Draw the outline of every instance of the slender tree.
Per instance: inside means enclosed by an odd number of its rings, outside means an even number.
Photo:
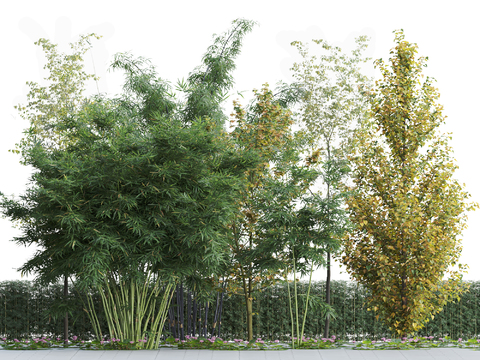
[[[347,202],[351,220],[357,227],[345,237],[343,261],[350,275],[373,293],[370,299],[371,308],[387,325],[399,335],[413,334],[424,326],[449,301],[460,296],[468,287],[461,279],[463,266],[459,263],[459,271],[448,270],[458,262],[461,250],[460,241],[457,237],[465,227],[466,211],[472,210],[479,205],[464,202],[469,196],[452,176],[457,167],[449,154],[451,149],[448,145],[446,136],[435,131],[444,121],[442,106],[437,104],[439,93],[432,85],[432,79],[428,77],[422,82],[422,69],[426,64],[427,58],[421,57],[417,59],[417,45],[405,41],[402,29],[395,32],[396,47],[391,50],[390,68],[380,59],[375,62],[383,75],[374,88],[365,90],[371,106],[371,124],[357,135],[357,152],[349,158],[354,166],[354,185],[348,188],[352,193]],[[441,281],[449,272],[450,276],[447,281]]]
[[[72,139],[66,137],[64,132],[58,131],[52,131],[52,125],[61,123],[68,124],[71,118],[77,115],[86,100],[83,94],[85,90],[85,82],[91,79],[98,80],[95,76],[84,71],[83,56],[90,48],[90,38],[100,39],[102,37],[92,34],[84,35],[75,43],[70,44],[73,53],[68,55],[57,52],[56,45],[45,39],[40,39],[34,44],[42,47],[48,62],[43,69],[48,70],[49,76],[45,80],[49,86],[42,86],[34,82],[26,82],[30,89],[27,95],[28,104],[15,106],[21,117],[31,124],[30,134],[34,135],[33,139],[43,141],[45,147],[63,149]],[[68,315],[69,311],[68,292],[68,278],[71,273],[71,267],[59,266],[63,269],[64,297],[64,303],[50,310],[55,313],[64,312],[64,339],[66,344],[68,337]],[[58,281],[58,274],[45,274],[42,278],[37,280],[45,285]],[[20,154],[22,148],[28,147],[32,138],[23,138],[14,150],[9,151]],[[47,229],[43,225],[43,230],[55,234],[56,239],[64,234],[57,229]],[[21,222],[28,222],[28,216],[24,213]],[[23,271],[28,270],[23,267]]]
[[[351,151],[353,131],[365,118],[366,103],[357,85],[366,83],[370,80],[360,72],[359,65],[370,59],[362,57],[362,52],[367,48],[367,39],[364,35],[356,39],[357,47],[350,56],[344,54],[340,48],[332,46],[322,40],[313,40],[322,50],[327,51],[328,55],[321,55],[319,59],[314,55],[310,55],[308,45],[298,41],[292,42],[303,58],[302,62],[294,64],[292,68],[294,78],[305,88],[305,94],[300,105],[300,122],[307,130],[307,134],[313,153],[329,166],[346,161],[346,157]],[[327,270],[326,287],[326,303],[330,305],[331,254],[336,255],[332,248],[326,252],[326,266]],[[333,199],[338,189],[333,188],[334,178],[330,176],[322,176],[323,183],[326,187],[326,201]],[[329,327],[330,319],[328,315],[325,320],[324,337],[329,338]],[[340,244],[341,236],[335,238],[336,243]],[[341,248],[334,246],[337,250]]]
[[[254,294],[266,286],[271,285],[292,271],[292,254],[288,255],[285,249],[289,246],[297,246],[297,258],[306,260],[297,264],[300,271],[305,271],[306,266],[319,264],[318,252],[314,251],[304,244],[302,249],[300,243],[313,241],[317,245],[325,240],[324,237],[312,238],[318,231],[314,229],[314,225],[326,226],[318,210],[297,209],[298,202],[302,202],[306,207],[304,196],[321,173],[309,166],[316,162],[315,154],[307,160],[307,165],[300,165],[305,140],[302,132],[293,133],[291,113],[286,107],[291,104],[303,93],[297,83],[289,86],[280,85],[276,99],[266,84],[261,92],[255,91],[256,99],[246,112],[238,103],[234,103],[236,127],[232,134],[240,148],[254,149],[260,154],[263,161],[258,167],[246,173],[247,186],[239,200],[242,212],[231,226],[233,238],[232,244],[233,256],[232,261],[233,269],[229,271],[233,279],[229,283],[229,292],[244,295],[247,314],[247,336],[250,341],[253,337],[253,306]],[[318,222],[306,221],[307,212],[312,217],[317,217]],[[285,232],[291,232],[290,237]]]
[[[49,40],[41,38],[34,44],[42,47],[48,63],[43,67],[50,75],[44,79],[49,86],[41,86],[35,82],[26,82],[30,89],[27,95],[27,104],[15,106],[21,117],[29,122],[35,135],[35,139],[44,141],[44,147],[60,149],[68,145],[72,139],[66,136],[66,132],[55,126],[61,123],[68,127],[70,120],[80,111],[86,100],[84,94],[86,82],[91,79],[97,81],[99,77],[85,73],[83,59],[84,54],[91,48],[90,43],[91,38],[101,39],[95,33],[86,35],[81,35],[79,41],[69,44],[72,50],[71,54],[58,53],[56,44],[52,44]],[[22,148],[30,146],[27,142],[32,140],[28,138],[23,138],[14,150],[9,151],[19,154]]]
[[[342,237],[346,231],[350,230],[350,224],[342,207],[345,194],[338,192],[332,192],[330,198],[323,197],[318,192],[314,193],[311,189],[313,183],[320,177],[328,177],[330,182],[335,186],[349,171],[346,162],[327,162],[323,164],[323,171],[319,171],[313,166],[318,160],[315,154],[306,158],[306,164],[292,164],[282,169],[280,178],[268,180],[265,185],[268,195],[261,206],[265,214],[260,225],[265,237],[264,241],[275,254],[277,258],[284,259],[286,266],[293,270],[294,281],[295,320],[293,314],[289,295],[292,332],[292,347],[302,346],[304,329],[308,309],[313,308],[324,316],[335,316],[335,312],[329,304],[323,302],[321,298],[310,294],[312,275],[315,268],[326,265],[325,254],[330,251],[338,251],[340,244],[336,239]],[[306,294],[297,295],[297,272],[302,276],[309,275],[309,283]],[[306,295],[303,305],[304,311],[300,326],[299,311],[299,304],[304,295]],[[289,200],[296,192],[295,203]],[[289,271],[285,270],[284,274],[286,278]]]
[[[228,293],[233,294],[239,294],[244,296],[247,315],[247,337],[250,341],[253,337],[253,309],[252,305],[255,293],[263,287],[275,282],[275,276],[286,267],[278,259],[273,258],[273,252],[264,244],[262,236],[259,231],[259,222],[262,215],[257,205],[264,200],[266,195],[264,188],[265,178],[274,174],[270,166],[280,161],[279,152],[287,153],[293,138],[290,128],[293,123],[290,111],[282,107],[274,98],[266,83],[261,92],[254,90],[255,98],[252,104],[248,107],[248,111],[244,110],[237,101],[234,101],[234,119],[230,122],[237,125],[231,135],[235,142],[238,149],[252,149],[260,155],[262,162],[254,169],[249,170],[245,174],[246,185],[239,198],[238,203],[241,212],[230,226],[232,238],[232,267],[226,271],[230,274]]]

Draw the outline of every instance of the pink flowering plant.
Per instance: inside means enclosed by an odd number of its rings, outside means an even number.
[[[135,341],[128,339],[122,340],[113,338],[108,340],[97,340],[85,343],[80,346],[81,349],[90,350],[136,350],[145,349],[145,344],[148,340],[146,338]]]
[[[206,337],[194,337],[186,336],[186,340],[180,340],[177,338],[170,337],[164,342],[172,346],[176,346],[180,349],[199,349],[222,350],[285,350],[291,348],[291,343],[281,343],[280,340],[268,340],[260,338],[250,340],[236,339],[228,341],[218,337],[204,338]],[[324,349],[338,347],[341,342],[337,341],[335,336],[328,339],[310,338],[304,338],[300,346],[294,348],[309,349]],[[291,340],[296,340],[295,338]]]
[[[378,341],[368,339],[358,342],[353,341],[355,351],[356,350],[399,350],[420,349],[424,349],[444,347],[448,347],[471,348],[476,350],[480,350],[480,339],[470,339],[464,342],[461,337],[457,340],[454,340],[447,336],[443,338],[441,337],[436,340],[435,341],[433,336],[425,337],[427,336],[421,337],[416,336],[409,338],[405,337],[398,339],[392,339],[382,338]]]
[[[145,348],[144,344],[147,342],[146,338],[135,341],[128,339],[122,341],[118,339],[101,340],[87,341],[80,339],[76,336],[72,336],[71,340],[67,340],[66,342],[60,338],[48,337],[42,337],[18,340],[20,339],[7,340],[7,338],[1,338],[0,345],[6,350],[34,350],[50,348],[68,348],[73,347],[85,350],[136,350]]]
[[[4,337],[0,339],[2,340],[0,343],[4,350],[35,350],[48,348],[67,347],[78,347],[81,342],[76,336],[72,336],[72,340],[65,341],[59,338],[49,337],[42,336],[44,337],[38,337],[26,339],[18,339],[8,340]]]
[[[292,349],[292,341],[300,345],[295,345],[295,349],[324,349],[345,348],[355,350],[397,350],[424,349],[442,347],[448,347],[471,348],[475,350],[480,350],[480,339],[471,339],[466,341],[461,339],[453,340],[447,336],[444,338],[439,338],[435,341],[433,336],[425,337],[417,337],[396,339],[384,338],[377,340],[368,339],[361,341],[347,341],[341,340],[334,336],[327,338],[304,338],[299,343],[297,338],[292,339],[286,343],[279,340],[267,340],[259,338],[250,340],[234,339],[227,342],[221,338],[210,337],[212,338],[186,336],[186,340],[181,340],[170,336],[164,343],[172,347],[176,346],[179,349],[199,349],[222,350],[281,350]]]

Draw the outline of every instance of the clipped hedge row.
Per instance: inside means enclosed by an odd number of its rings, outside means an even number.
[[[10,339],[20,339],[35,335],[47,335],[63,338],[63,315],[56,316],[50,309],[51,305],[65,303],[63,293],[63,284],[56,284],[46,287],[42,287],[30,281],[5,281],[0,283],[0,334]],[[82,303],[74,289],[70,286],[67,306],[69,311],[69,328],[71,334],[87,339],[92,338],[90,322],[86,313],[83,309]],[[100,317],[101,328],[104,333],[108,333],[108,328],[105,320],[99,294],[93,294],[95,310]]]
[[[0,334],[9,338],[23,338],[33,335],[46,335],[62,337],[63,331],[63,316],[54,317],[49,309],[55,303],[63,303],[63,285],[59,284],[43,288],[28,281],[9,281],[0,283]],[[183,338],[187,335],[198,336],[205,328],[208,335],[220,335],[223,339],[246,338],[246,311],[243,296],[226,294],[221,302],[209,302],[207,311],[207,303],[196,302],[188,289],[177,287],[177,291],[182,292],[173,296],[169,316],[164,329],[165,334]],[[330,334],[345,339],[354,339],[392,337],[391,332],[380,322],[375,319],[375,312],[367,311],[366,300],[369,293],[361,286],[347,281],[331,281],[331,302],[338,316],[330,322]],[[470,291],[462,296],[459,302],[449,304],[417,335],[426,336],[446,336],[468,338],[477,336],[480,331],[480,282],[470,282]],[[253,328],[257,338],[287,340],[291,327],[287,289],[283,283],[258,292],[254,300],[253,309],[255,313],[253,320]],[[92,339],[92,334],[90,324],[79,295],[70,287],[68,303],[70,334],[79,336],[83,339]],[[323,336],[324,319],[319,313],[309,311],[305,327],[305,337]],[[103,313],[99,294],[93,294],[94,303],[104,335],[109,333]],[[325,296],[325,281],[312,282],[311,294]],[[221,308],[221,328],[218,334],[218,320],[215,330],[213,327],[215,314]],[[299,282],[298,294],[306,294],[308,282]],[[304,296],[298,310],[303,313]],[[192,323],[196,324],[194,333]],[[190,325],[186,324],[190,317]]]
[[[363,287],[351,282],[341,281],[331,281],[331,303],[337,314],[336,319],[330,321],[330,335],[335,335],[343,339],[354,339],[394,337],[387,327],[375,319],[375,312],[367,310],[367,302],[368,292]],[[480,282],[470,282],[470,291],[463,295],[459,302],[450,303],[417,334],[421,336],[442,336],[449,335],[454,338],[463,337],[476,337],[480,332]],[[287,290],[285,285],[278,285],[257,295],[254,301],[254,311],[259,314],[253,317],[253,328],[258,336],[274,339],[285,340],[291,329]],[[222,333],[230,334],[234,337],[246,338],[246,312],[243,299],[239,296],[233,296],[224,300],[222,319]],[[320,314],[308,311],[305,329],[305,337],[323,336],[324,328],[324,319]],[[325,297],[325,281],[312,282],[311,293]],[[301,282],[298,294],[306,294],[308,282]],[[302,314],[304,306],[300,306]],[[289,290],[292,292],[292,283]]]

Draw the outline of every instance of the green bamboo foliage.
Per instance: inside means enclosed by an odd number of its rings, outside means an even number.
[[[49,76],[43,79],[48,83],[48,86],[41,86],[34,82],[26,82],[30,90],[27,96],[27,104],[15,106],[22,118],[30,122],[29,135],[33,135],[33,142],[42,141],[45,149],[64,149],[76,141],[61,129],[70,128],[69,120],[72,116],[77,116],[83,106],[85,99],[83,95],[85,84],[89,79],[98,80],[95,76],[84,71],[84,65],[82,57],[90,48],[90,40],[101,38],[93,33],[81,36],[78,42],[69,44],[72,50],[71,54],[58,53],[56,45],[45,39],[40,39],[34,43],[42,48],[47,61],[44,69],[48,70]],[[22,273],[29,273],[33,265],[41,268],[42,275],[38,276],[44,284],[55,283],[61,275],[64,279],[64,296],[68,297],[67,291],[68,287],[68,278],[74,269],[55,252],[47,257],[48,261],[34,261],[19,268]],[[43,247],[52,249],[57,239],[66,236],[63,232],[58,230],[58,226],[50,227],[52,223],[43,221],[41,227],[37,228],[37,232],[42,233],[41,238],[48,233],[56,233],[55,236],[49,236],[43,239]],[[57,310],[64,309],[64,338],[68,337],[69,329],[68,312],[68,305],[65,301],[58,301]],[[32,137],[26,136],[16,145],[17,149],[10,151],[18,154],[25,149],[32,145]],[[35,222],[27,211],[17,218],[22,225]],[[56,264],[45,271],[47,263],[54,263],[58,260]],[[20,163],[26,165],[28,162],[27,157],[23,157]]]

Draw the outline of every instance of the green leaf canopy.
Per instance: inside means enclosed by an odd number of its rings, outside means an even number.
[[[25,242],[36,241],[41,244],[54,237],[56,245],[50,250],[64,256],[68,265],[79,269],[77,275],[86,285],[101,281],[108,271],[121,271],[128,267],[130,276],[138,276],[144,273],[146,264],[155,272],[162,270],[187,275],[196,269],[206,277],[225,261],[228,248],[225,226],[236,209],[235,194],[242,185],[240,177],[245,169],[255,159],[242,158],[240,153],[234,151],[227,138],[206,130],[209,121],[196,121],[189,127],[183,127],[181,122],[162,117],[151,121],[146,132],[144,127],[127,117],[119,117],[113,127],[99,136],[93,127],[78,119],[73,130],[77,133],[77,143],[63,151],[47,151],[39,144],[32,149],[33,164],[38,171],[32,177],[35,184],[22,199],[30,203],[31,215],[36,221],[28,224],[24,237],[15,240]],[[44,222],[49,224],[49,233],[38,232],[36,227]],[[111,117],[111,110],[105,109],[105,117]]]

